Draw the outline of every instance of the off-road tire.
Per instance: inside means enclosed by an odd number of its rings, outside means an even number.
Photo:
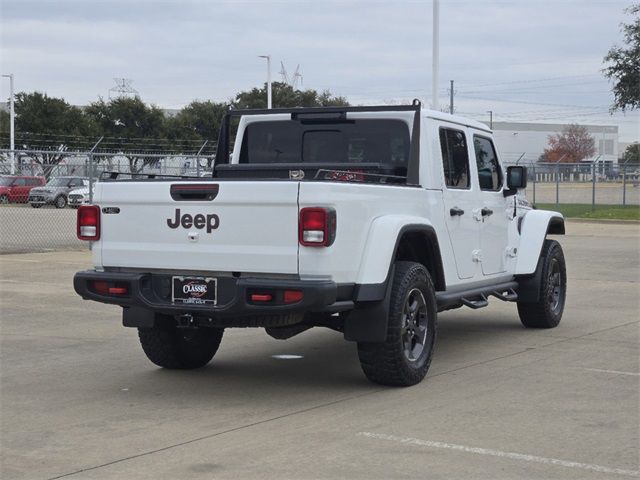
[[[358,342],[358,353],[362,369],[369,380],[378,384],[394,386],[409,386],[417,384],[425,377],[431,362],[437,331],[437,307],[434,287],[430,274],[423,265],[415,262],[396,262],[392,283],[386,341],[378,343]],[[421,293],[424,301],[424,322],[426,329],[423,347],[418,356],[412,360],[405,348],[407,339],[407,320],[406,310],[411,295],[420,297],[416,289]]]
[[[540,296],[537,302],[516,302],[520,319],[523,325],[528,328],[553,328],[558,325],[562,317],[566,299],[566,265],[561,245],[557,241],[546,239],[543,245],[538,267],[541,271]],[[559,279],[560,285],[556,284]]]
[[[55,199],[54,204],[56,208],[61,209],[65,208],[67,205],[67,200],[65,196],[64,195],[60,195]]]
[[[193,369],[202,367],[209,363],[217,351],[221,342],[224,330],[217,328],[180,329],[173,326],[162,325],[151,328],[138,328],[139,339],[143,350],[150,361],[161,367],[169,369]]]
[[[7,204],[9,203],[9,199],[7,195],[0,195],[0,204]]]

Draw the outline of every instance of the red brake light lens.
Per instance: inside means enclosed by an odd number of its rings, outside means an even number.
[[[299,243],[304,246],[328,247],[334,243],[336,232],[336,213],[334,209],[317,207],[308,207],[300,210],[299,219]]]
[[[84,206],[79,206],[77,213],[77,236],[79,240],[94,241],[100,240],[100,208],[95,205],[88,205]]]

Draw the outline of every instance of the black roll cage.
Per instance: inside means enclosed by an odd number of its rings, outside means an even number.
[[[412,105],[353,106],[317,107],[305,107],[258,109],[243,109],[229,110],[223,118],[219,134],[215,161],[215,165],[229,164],[230,126],[231,117],[239,117],[249,115],[260,115],[291,114],[291,120],[303,120],[302,116],[308,116],[309,121],[320,121],[325,115],[328,121],[344,118],[347,113],[358,112],[414,112],[414,119],[411,137],[411,144],[406,183],[410,185],[419,185],[420,130],[420,116],[421,104],[416,100]],[[328,116],[335,113],[335,117]],[[212,174],[215,175],[215,166]]]

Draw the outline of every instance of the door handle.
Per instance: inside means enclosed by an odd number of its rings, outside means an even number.
[[[481,209],[481,213],[483,217],[486,216],[490,216],[493,214],[493,210],[490,209],[486,207],[485,207]]]
[[[450,215],[453,216],[461,216],[464,214],[464,210],[461,209],[457,207],[454,207],[450,209]]]

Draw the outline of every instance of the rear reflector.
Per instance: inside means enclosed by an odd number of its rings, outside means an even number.
[[[77,236],[79,240],[94,241],[100,240],[100,208],[95,205],[83,205],[78,208],[77,215]]]
[[[284,303],[288,304],[292,303],[296,303],[302,300],[303,298],[303,292],[298,290],[285,290],[283,298],[284,299]]]
[[[125,287],[111,287],[108,289],[108,293],[112,295],[125,295],[128,293],[128,289]]]
[[[304,246],[327,247],[334,243],[336,232],[336,214],[335,209],[319,207],[308,207],[300,210],[299,219],[299,243]]]
[[[94,281],[90,281],[88,285],[89,289],[90,290],[95,293],[106,296],[124,296],[128,295],[129,291],[129,284],[125,282]]]
[[[270,294],[251,294],[250,299],[251,297],[251,301],[256,302],[268,302],[272,300],[273,296]]]

